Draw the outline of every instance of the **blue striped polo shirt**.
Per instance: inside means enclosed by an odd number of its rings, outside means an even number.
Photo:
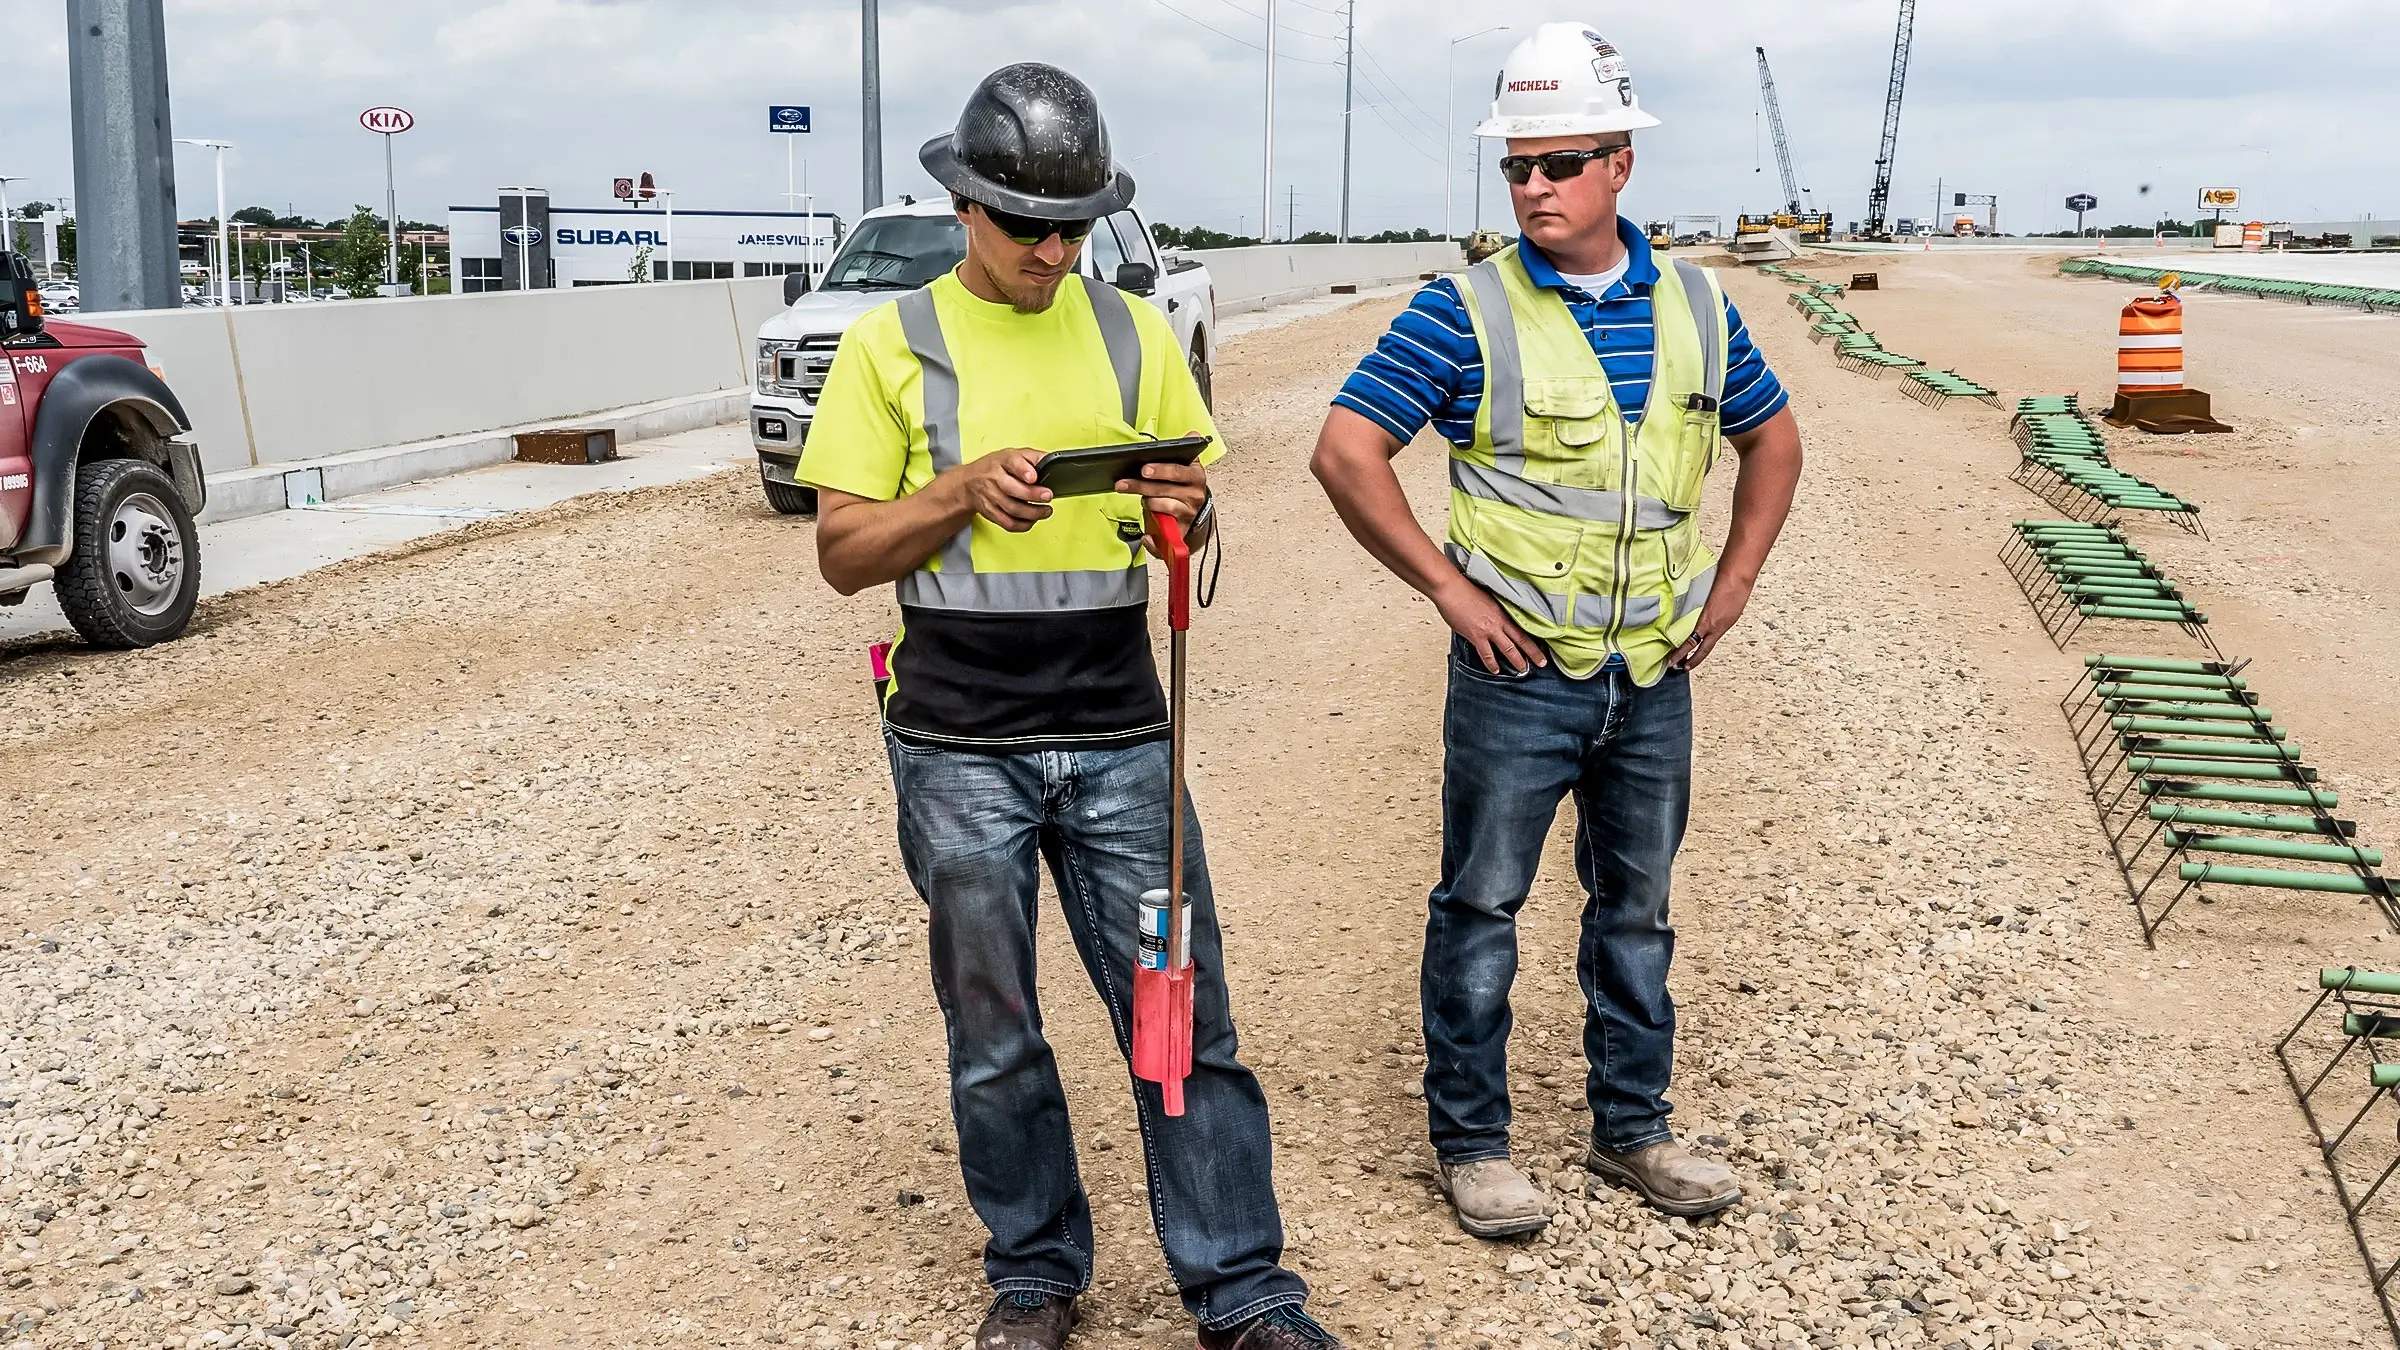
[[[1424,286],[1344,384],[1332,402],[1371,419],[1405,444],[1430,422],[1437,433],[1459,447],[1469,445],[1483,388],[1482,362],[1455,279],[1443,277]],[[1598,298],[1564,281],[1555,266],[1531,242],[1519,239],[1520,257],[1534,284],[1559,291],[1599,358],[1628,422],[1638,423],[1646,404],[1653,366],[1651,289],[1660,274],[1647,238],[1620,217],[1617,230],[1628,251],[1625,273]],[[1728,372],[1721,408],[1723,432],[1730,437],[1755,429],[1785,407],[1789,398],[1754,346],[1730,296],[1725,299],[1725,323],[1731,335]]]

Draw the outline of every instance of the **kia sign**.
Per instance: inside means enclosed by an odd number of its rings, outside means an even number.
[[[413,116],[405,110],[395,107],[375,107],[364,111],[359,118],[361,125],[367,129],[387,136],[406,132],[414,126]]]
[[[2086,193],[2080,193],[2066,197],[2064,205],[2067,210],[2079,213],[2095,210],[2099,204],[2096,196]]]
[[[811,107],[803,105],[770,105],[768,112],[769,131],[775,133],[810,133]]]

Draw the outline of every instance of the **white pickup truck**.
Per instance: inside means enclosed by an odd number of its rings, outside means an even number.
[[[965,234],[947,198],[880,208],[863,216],[827,267],[821,287],[809,293],[803,273],[790,274],[786,281],[787,308],[761,325],[750,421],[765,497],[776,511],[787,514],[814,512],[815,493],[795,481],[796,465],[842,333],[851,322],[896,294],[929,284],[964,259]],[[1156,306],[1170,322],[1204,396],[1210,395],[1216,324],[1212,279],[1198,259],[1160,254],[1145,221],[1131,208],[1099,220],[1083,248],[1079,269],[1084,276],[1108,281]]]

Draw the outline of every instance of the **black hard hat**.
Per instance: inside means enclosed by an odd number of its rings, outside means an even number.
[[[1108,133],[1090,88],[1055,65],[1028,62],[1005,67],[984,78],[967,102],[954,131],[931,139],[920,148],[919,161],[938,182],[956,194],[1002,211],[1049,219],[1092,219],[1127,207],[1134,198],[1135,183],[1111,158]]]

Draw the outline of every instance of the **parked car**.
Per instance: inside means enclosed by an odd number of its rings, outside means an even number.
[[[205,505],[206,484],[189,417],[132,335],[92,325],[51,321],[27,258],[0,252],[0,605],[18,604],[37,584],[52,583],[68,620],[90,644],[114,648],[142,648],[181,635],[199,598],[200,546],[193,520]]]
[[[897,294],[924,286],[955,267],[964,258],[965,234],[947,198],[880,208],[863,216],[825,270],[823,283],[811,292],[805,273],[790,273],[785,280],[786,307],[759,328],[756,377],[751,402],[751,428],[766,500],[780,514],[813,514],[816,493],[795,480],[796,465],[826,376],[847,325]],[[1210,393],[1216,327],[1213,282],[1200,260],[1180,255],[1162,257],[1140,213],[1128,208],[1097,222],[1082,251],[1079,270],[1087,279],[1106,280],[1156,306],[1167,317],[1205,398]]]

